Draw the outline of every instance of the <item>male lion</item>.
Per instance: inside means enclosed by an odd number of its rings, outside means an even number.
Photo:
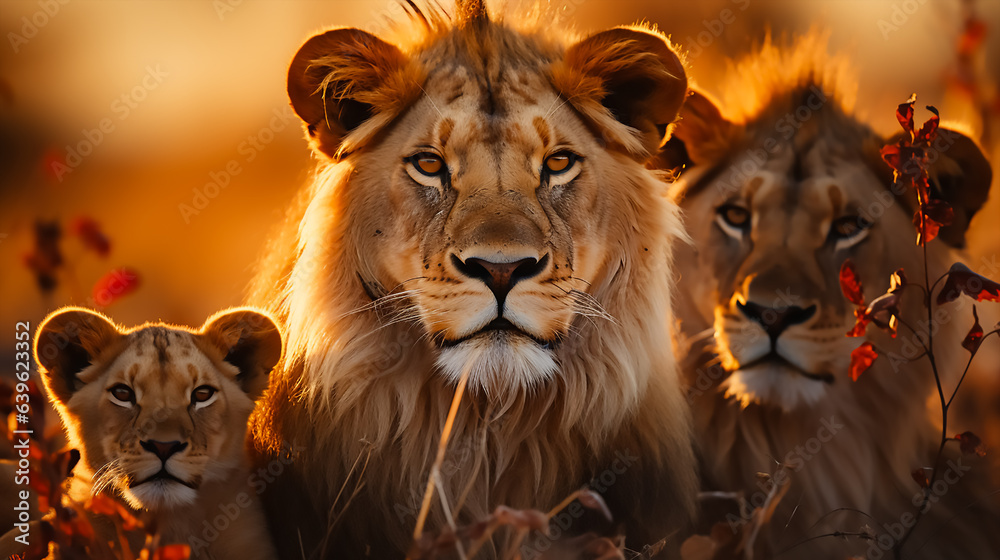
[[[295,463],[265,492],[275,533],[283,538],[285,558],[333,554],[395,557],[406,551],[457,380],[468,373],[468,387],[453,427],[441,494],[459,526],[481,520],[498,505],[547,510],[589,481],[601,492],[633,549],[680,531],[690,520],[697,483],[688,416],[669,339],[671,242],[680,232],[676,208],[665,199],[659,175],[643,167],[674,120],[686,92],[685,68],[667,40],[653,29],[620,27],[571,43],[560,33],[491,20],[481,1],[460,5],[456,19],[418,12],[419,36],[399,47],[358,29],[335,29],[309,39],[291,61],[288,93],[320,161],[314,183],[306,188],[257,279],[250,299],[273,310],[288,331],[287,354],[253,423],[254,437],[263,463],[290,449]],[[427,528],[435,532],[445,526],[445,513],[436,493]],[[490,555],[504,549],[503,538],[497,538]]]
[[[934,378],[913,334],[902,327],[896,340],[872,327],[866,337],[886,353],[855,383],[848,376],[850,353],[863,339],[845,337],[854,324],[853,307],[839,290],[838,273],[845,258],[854,260],[863,280],[867,302],[886,291],[891,272],[903,267],[912,280],[923,277],[921,251],[914,241],[912,193],[894,192],[891,171],[879,158],[879,148],[888,142],[851,113],[851,98],[838,66],[819,54],[809,38],[786,52],[770,44],[736,68],[741,77],[727,84],[735,101],[721,110],[703,93],[690,95],[673,136],[660,155],[659,165],[673,170],[685,166],[672,191],[681,205],[693,243],[677,251],[680,332],[705,488],[741,492],[753,507],[763,505],[775,485],[791,480],[763,539],[769,554],[784,558],[844,558],[867,552],[869,558],[891,557],[888,551],[913,523],[913,513],[923,497],[910,472],[933,461],[941,435],[931,420],[941,413],[924,405],[932,393],[938,407]],[[996,518],[976,513],[983,501],[996,501],[973,484],[966,457],[946,464],[944,497],[935,485],[933,505],[904,549],[904,558],[983,558],[995,552]],[[932,152],[934,193],[954,206],[956,218],[927,249],[932,282],[957,258],[951,247],[961,247],[969,221],[986,199],[992,169],[974,142],[953,129],[942,129]],[[936,355],[950,391],[970,356],[958,343],[973,323],[969,305],[958,302],[941,309],[934,322]],[[903,320],[919,329],[927,326],[919,289],[914,287],[903,297]],[[734,532],[749,519],[738,515],[725,517]],[[844,539],[829,536],[837,531],[849,533]],[[760,473],[776,473],[774,479],[760,478]]]

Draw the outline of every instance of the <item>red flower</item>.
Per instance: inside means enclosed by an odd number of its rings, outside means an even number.
[[[890,290],[867,305],[863,295],[863,287],[858,273],[852,261],[848,258],[842,265],[839,277],[841,289],[847,299],[856,306],[854,311],[855,323],[852,329],[846,335],[850,337],[859,337],[864,335],[868,324],[873,323],[880,328],[888,332],[894,337],[897,331],[899,311],[899,305],[901,293],[906,284],[906,278],[903,269],[896,270],[891,277]]]

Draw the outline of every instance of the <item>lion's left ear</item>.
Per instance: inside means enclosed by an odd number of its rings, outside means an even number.
[[[283,349],[281,334],[274,320],[262,312],[249,308],[239,308],[222,312],[208,319],[201,330],[201,335],[213,346],[221,351],[225,361],[235,366],[239,371],[236,380],[247,394],[254,400],[262,394],[267,387],[269,374],[280,360]]]
[[[945,200],[953,208],[954,218],[950,226],[942,227],[939,233],[940,238],[953,247],[960,248],[965,247],[965,236],[973,217],[987,201],[992,180],[992,169],[989,161],[975,141],[960,132],[945,128],[939,128],[937,138],[932,144],[933,151],[927,155],[931,161],[929,172],[932,189],[931,196]]]
[[[633,28],[616,28],[592,35],[567,49],[563,60],[553,65],[550,78],[558,92],[566,99],[610,141],[624,148],[637,159],[644,161],[656,152],[677,116],[687,91],[687,79],[683,64],[667,39],[655,31]]]

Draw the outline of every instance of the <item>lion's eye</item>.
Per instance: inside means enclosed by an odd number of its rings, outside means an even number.
[[[749,211],[742,207],[734,205],[725,205],[718,210],[718,213],[727,224],[737,228],[744,229],[749,225],[750,215]]]
[[[435,177],[441,175],[447,169],[442,158],[435,154],[428,152],[421,152],[410,157],[408,160],[415,169],[422,174],[431,177]]]
[[[845,249],[854,245],[866,238],[872,223],[863,216],[853,215],[849,215],[834,220],[830,227],[829,237],[835,241],[835,250]]]
[[[544,167],[546,172],[554,175],[563,173],[569,170],[577,160],[578,156],[572,152],[566,151],[561,151],[547,157],[544,161]]]
[[[192,398],[191,396],[192,403],[204,403],[210,400],[215,394],[217,390],[215,388],[205,385],[196,388],[192,393]]]
[[[120,383],[113,386],[108,390],[113,400],[119,404],[129,406],[135,403],[135,395],[133,390],[125,384]]]

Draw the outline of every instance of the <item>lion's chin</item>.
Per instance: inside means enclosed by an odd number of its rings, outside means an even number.
[[[468,386],[473,390],[480,390],[488,395],[502,393],[509,390],[524,390],[529,389],[552,378],[559,368],[553,351],[527,336],[511,331],[493,330],[484,332],[454,345],[441,348],[437,364],[443,376],[456,383],[468,368],[469,372]]]
[[[129,488],[123,493],[126,499],[135,509],[155,510],[170,509],[193,504],[197,498],[197,490],[176,481],[162,478],[158,478]]]
[[[827,395],[829,384],[803,375],[789,366],[778,363],[768,362],[754,365],[734,371],[721,385],[727,398],[734,398],[744,407],[754,404],[778,406],[788,413],[798,408],[813,405]]]

